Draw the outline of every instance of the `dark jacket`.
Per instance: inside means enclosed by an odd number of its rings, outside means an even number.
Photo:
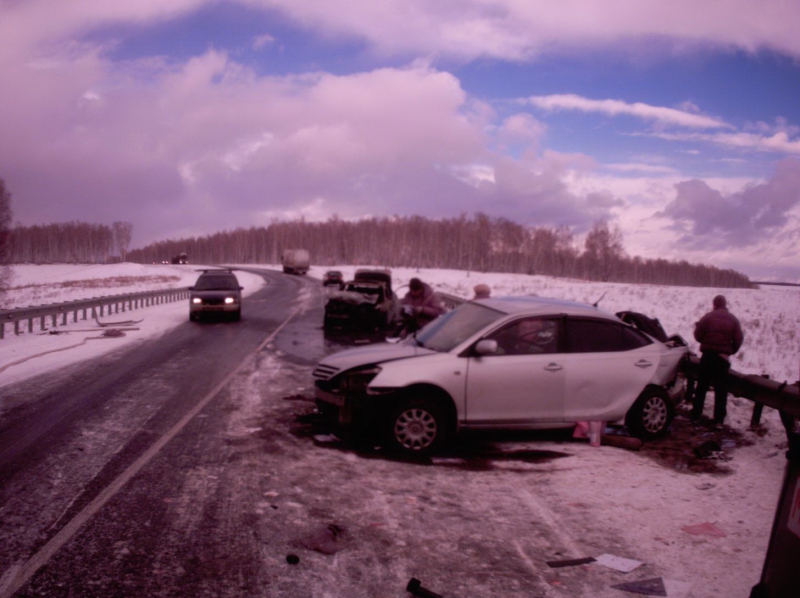
[[[402,305],[416,308],[417,314],[416,315],[418,323],[421,326],[435,319],[445,311],[437,294],[431,288],[428,284],[423,283],[424,290],[422,296],[418,298],[413,297],[409,291],[401,301]]]
[[[702,352],[713,351],[725,356],[729,356],[735,354],[741,346],[743,341],[743,333],[739,320],[724,307],[719,307],[704,315],[695,325],[694,338],[701,344],[700,348]]]

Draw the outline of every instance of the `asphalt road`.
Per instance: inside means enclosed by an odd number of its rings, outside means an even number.
[[[415,577],[429,590],[448,597],[617,596],[621,573],[600,568],[549,569],[544,562],[606,552],[630,554],[623,528],[597,523],[602,514],[588,512],[586,498],[563,500],[572,490],[556,486],[574,450],[568,440],[554,436],[542,442],[521,442],[499,452],[489,438],[454,446],[450,453],[424,462],[398,462],[369,447],[353,450],[318,428],[313,413],[311,369],[323,355],[342,348],[341,342],[322,338],[323,293],[317,281],[266,271],[267,287],[245,301],[241,322],[187,323],[147,345],[3,391],[27,394],[24,405],[0,419],[0,598],[29,596],[76,597],[162,596],[267,597],[409,597],[405,584]],[[646,564],[637,571],[639,578],[656,576],[657,570]]]

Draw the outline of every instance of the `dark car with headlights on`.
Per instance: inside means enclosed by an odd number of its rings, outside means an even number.
[[[189,287],[190,320],[194,321],[205,315],[212,315],[229,317],[235,320],[239,320],[241,316],[241,309],[242,297],[241,292],[243,288],[232,271],[227,269],[209,269],[202,272],[194,286]]]
[[[384,343],[338,352],[323,359],[314,370],[316,403],[320,413],[353,438],[367,437],[400,452],[419,455],[435,452],[453,435],[462,430],[505,430],[567,428],[583,421],[623,422],[633,435],[647,439],[666,435],[674,415],[674,405],[682,400],[685,383],[681,375],[681,363],[690,350],[678,336],[664,342],[589,304],[534,297],[509,297],[469,301],[423,327],[420,331],[398,344]]]

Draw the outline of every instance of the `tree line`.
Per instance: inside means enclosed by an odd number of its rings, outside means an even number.
[[[9,263],[103,263],[125,260],[132,236],[132,224],[125,222],[115,222],[111,225],[76,222],[68,222],[41,225],[25,226],[18,225],[8,230],[9,244]]]
[[[525,227],[504,218],[493,218],[479,212],[475,216],[433,220],[419,216],[371,218],[357,221],[345,221],[335,217],[323,222],[290,221],[274,222],[268,226],[220,232],[205,236],[160,241],[129,252],[128,260],[141,263],[169,261],[173,255],[185,252],[192,263],[209,264],[232,263],[279,263],[283,249],[302,248],[309,250],[314,265],[377,265],[387,267],[445,268],[471,271],[520,273],[577,278],[587,280],[691,286],[732,287],[749,288],[753,286],[748,277],[735,271],[685,262],[627,256],[623,246],[621,231],[604,221],[596,222],[581,247],[568,227]]]

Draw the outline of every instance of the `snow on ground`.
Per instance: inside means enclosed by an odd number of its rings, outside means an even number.
[[[27,326],[20,326],[24,333],[15,337],[13,325],[5,324],[5,338],[0,341],[0,388],[8,384],[17,383],[39,374],[154,338],[188,320],[188,304],[184,300],[103,316],[99,321],[108,323],[136,320],[121,337],[103,337],[101,328],[92,320],[81,320],[52,328],[48,319],[46,331],[39,330],[39,321],[35,321],[33,334],[27,333]],[[195,265],[145,265],[125,263],[110,265],[27,265],[14,267],[9,291],[0,297],[0,309],[9,309],[145,291],[183,288],[193,285],[199,275]],[[237,272],[245,297],[263,287],[265,283],[262,277],[245,272]],[[0,395],[0,412],[12,407]]]
[[[628,542],[636,545],[638,559],[658,564],[665,578],[694,584],[690,592],[682,584],[668,595],[727,598],[747,595],[760,576],[785,465],[786,437],[773,409],[765,409],[761,434],[748,430],[753,403],[733,397],[729,402],[729,426],[746,441],[736,446],[727,475],[690,474],[655,462],[647,455],[607,447],[574,446],[578,458],[557,472],[562,484],[550,490],[558,494],[565,510],[559,517],[596,515],[605,521],[598,529],[624,529]],[[659,318],[668,334],[680,334],[697,351],[692,335],[693,323],[710,308],[712,298],[720,292],[726,295],[732,312],[741,319],[746,340],[732,367],[743,373],[768,374],[774,379],[791,382],[798,379],[800,316],[800,289],[769,287],[759,290],[743,290],[595,283],[538,276],[398,268],[392,271],[395,289],[402,295],[409,280],[416,275],[440,291],[469,298],[476,283],[487,283],[495,296],[532,294],[595,303],[607,311],[634,310]],[[162,334],[189,319],[187,305],[181,301],[104,317],[104,321],[143,319],[121,338],[102,338],[92,321],[58,327],[64,334],[37,331],[16,337],[7,325],[6,338],[0,342],[0,387]],[[196,266],[119,264],[100,266],[16,266],[11,290],[0,301],[1,309],[137,291],[190,286],[197,278]],[[238,272],[246,296],[265,284],[259,276]],[[320,279],[325,270],[336,268],[352,278],[355,266],[312,268],[308,276]],[[687,436],[696,444],[713,433],[700,430]],[[682,529],[686,525],[698,525],[699,536]],[[0,413],[14,405],[5,404],[0,391]],[[706,414],[713,409],[713,397],[708,396]],[[599,532],[590,527],[586,530],[587,538]],[[720,529],[726,536],[706,535]]]

